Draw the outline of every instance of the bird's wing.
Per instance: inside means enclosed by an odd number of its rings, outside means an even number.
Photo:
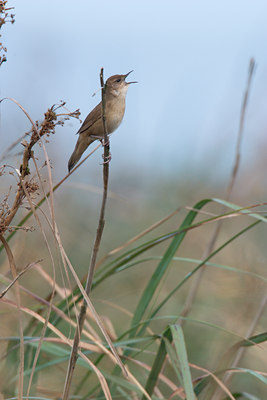
[[[80,134],[86,131],[102,117],[102,107],[100,102],[88,115],[81,126],[77,133],[78,134]]]

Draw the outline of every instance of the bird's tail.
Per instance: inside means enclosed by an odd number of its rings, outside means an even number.
[[[69,172],[71,171],[78,162],[80,159],[82,155],[87,148],[95,139],[91,138],[88,136],[85,137],[80,134],[78,139],[74,150],[69,160],[68,164],[68,168]]]

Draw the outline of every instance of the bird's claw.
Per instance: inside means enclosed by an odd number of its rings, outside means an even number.
[[[103,147],[106,147],[104,146],[109,145],[109,137],[106,142],[105,142],[103,138],[100,140]]]
[[[106,158],[104,154],[103,153],[102,157],[104,161],[103,162],[101,165],[102,165],[106,164],[110,162],[112,158],[110,152]]]

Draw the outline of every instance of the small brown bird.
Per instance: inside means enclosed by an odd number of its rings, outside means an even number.
[[[130,84],[135,82],[126,82],[125,80],[132,71],[124,75],[115,75],[108,78],[106,82],[105,97],[106,101],[105,108],[107,132],[109,134],[116,130],[122,121],[125,110],[125,100],[127,91]],[[69,160],[68,167],[69,173],[73,167],[74,167],[81,157],[84,152],[90,144],[96,140],[102,140],[104,137],[104,131],[102,117],[102,102],[100,102],[88,115],[77,133],[79,136],[74,151]]]

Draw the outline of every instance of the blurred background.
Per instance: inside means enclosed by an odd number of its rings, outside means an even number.
[[[7,62],[1,66],[0,97],[14,97],[27,111],[33,120],[42,120],[44,112],[53,104],[65,100],[70,111],[80,108],[82,121],[100,99],[99,82],[100,67],[104,67],[105,77],[134,70],[130,79],[140,82],[130,87],[127,97],[127,107],[123,123],[112,137],[111,148],[112,157],[110,189],[131,206],[136,207],[146,198],[149,203],[159,201],[151,194],[160,182],[168,187],[168,195],[160,206],[168,210],[182,204],[195,202],[198,198],[196,187],[206,196],[217,194],[223,195],[233,167],[242,99],[246,84],[249,61],[252,56],[256,61],[256,71],[249,100],[241,149],[241,163],[234,195],[250,201],[262,201],[266,192],[267,175],[266,140],[267,118],[267,60],[266,53],[267,27],[265,19],[267,5],[265,1],[171,1],[105,1],[101,2],[71,1],[14,1],[9,4],[15,7],[16,24],[6,24],[2,30],[4,44],[7,48]],[[80,126],[79,120],[71,119],[51,138],[48,149],[56,181],[66,174],[68,160],[77,140],[76,133]],[[69,187],[70,196],[82,195],[86,189],[96,190],[95,199],[98,204],[101,185],[101,150],[98,150],[68,181],[64,191]],[[14,103],[5,100],[0,106],[0,130],[2,151],[31,127],[29,121]],[[15,157],[12,162],[20,166],[20,157]]]
[[[242,97],[247,77],[248,62],[251,57],[255,58],[257,66],[246,122],[245,138],[242,147],[242,167],[250,165],[259,160],[261,148],[266,144],[267,61],[266,54],[267,28],[265,19],[267,5],[265,1],[185,1],[106,1],[100,2],[76,1],[75,5],[70,1],[14,1],[8,3],[15,7],[16,21],[14,25],[5,25],[2,30],[3,42],[8,50],[8,61],[1,69],[1,97],[13,97],[22,104],[34,120],[41,119],[46,108],[63,99],[70,110],[80,108],[82,121],[100,99],[100,92],[91,97],[99,88],[99,68],[104,67],[105,77],[118,73],[126,73],[133,69],[131,80],[138,80],[138,85],[131,86],[127,98],[127,108],[124,121],[112,139],[112,175],[116,175],[126,168],[140,179],[146,174],[150,176],[173,175],[179,181],[185,177],[190,179],[208,169],[207,181],[216,181],[229,176],[234,153]],[[51,144],[56,173],[61,174],[66,171],[66,165],[77,138],[75,134],[80,126],[78,121],[72,120],[58,131]],[[1,106],[1,150],[30,127],[29,122],[14,104],[5,101]],[[84,172],[96,168],[97,153],[95,160],[90,160],[79,172],[79,179]]]
[[[44,112],[52,105],[63,100],[70,111],[80,108],[82,121],[100,100],[99,68],[104,67],[105,78],[117,73],[124,74],[133,69],[130,80],[137,80],[139,84],[129,87],[124,121],[111,139],[110,192],[107,209],[106,224],[100,255],[104,254],[180,206],[192,206],[202,198],[213,197],[224,198],[234,163],[242,100],[246,85],[250,57],[254,57],[256,64],[248,105],[241,151],[241,161],[232,201],[243,206],[262,202],[266,199],[267,169],[267,58],[266,54],[267,32],[267,4],[265,0],[204,1],[140,1],[104,0],[100,2],[59,0],[55,1],[13,0],[8,4],[15,7],[15,25],[6,24],[2,30],[2,40],[7,49],[7,62],[1,66],[0,98],[13,97],[27,110],[33,120],[42,120]],[[102,185],[102,150],[100,149],[85,162],[55,194],[56,217],[65,247],[80,276],[86,272],[97,225]],[[244,335],[259,304],[264,290],[261,281],[216,270],[206,278],[195,309],[195,316],[215,322]],[[266,265],[266,227],[261,227],[246,236],[243,240],[219,255],[214,261],[263,275]],[[78,120],[72,119],[56,129],[56,134],[50,137],[47,147],[53,168],[53,179],[55,183],[67,173],[67,163],[75,145],[80,124]],[[147,280],[155,267],[152,262],[146,269],[137,269],[126,276],[122,274],[122,286],[119,295],[115,280],[102,289],[108,299],[119,303],[124,302],[133,311]],[[0,130],[1,154],[15,140],[30,129],[29,121],[14,103],[4,100],[0,105]],[[40,256],[41,240],[37,235],[21,233],[15,249],[21,266],[30,261],[36,252]],[[190,243],[182,248],[180,256],[201,258],[213,231],[213,227],[190,233]],[[206,351],[215,359],[224,346],[224,340],[216,351],[208,343],[205,351],[205,335],[194,342],[192,350],[193,357],[204,357]],[[221,241],[225,240],[244,226],[244,220],[225,223]],[[166,312],[179,312],[187,291],[182,291]],[[157,234],[176,229],[181,220],[181,216],[168,222]],[[178,279],[193,268],[187,264],[173,272]],[[19,167],[22,156],[15,155],[3,161]],[[254,368],[263,366],[263,355],[259,350]],[[0,191],[3,197],[11,182],[5,178]],[[168,291],[173,279],[170,275],[163,290]],[[232,313],[233,304],[238,307],[238,315]],[[106,313],[106,305],[98,304],[99,309]],[[40,166],[43,165],[43,156],[40,150]],[[20,144],[12,153],[21,151]],[[96,291],[96,299],[104,296]],[[3,270],[9,270],[5,260]]]

